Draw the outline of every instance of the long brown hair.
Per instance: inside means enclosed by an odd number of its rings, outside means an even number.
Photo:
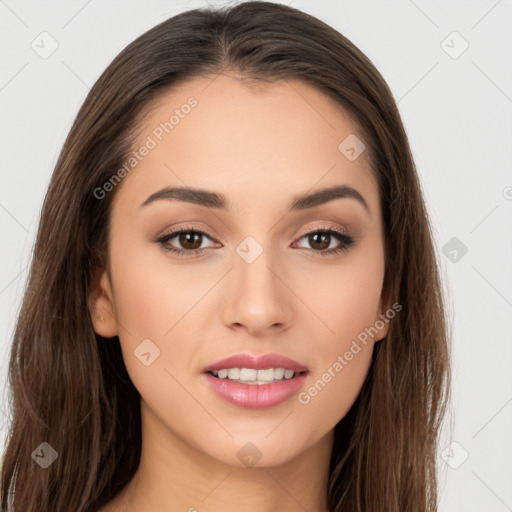
[[[294,8],[272,3],[252,1],[225,7],[188,10],[161,23],[134,40],[110,64],[91,89],[79,111],[60,154],[43,205],[29,276],[14,334],[9,367],[10,399],[12,418],[3,460],[1,490],[1,509],[19,512],[95,512],[123,489],[137,470],[141,451],[140,396],[126,372],[118,338],[103,339],[93,331],[88,302],[95,270],[107,264],[109,215],[115,190],[98,199],[94,192],[118,171],[132,149],[138,120],[151,101],[180,82],[231,70],[256,82],[299,79],[327,95],[356,120],[364,138],[380,194],[385,238],[386,265],[383,289],[389,303],[397,302],[403,309],[392,319],[386,338],[375,346],[371,367],[360,394],[346,416],[336,425],[327,500],[331,511],[374,512],[432,512],[437,510],[436,455],[441,424],[446,410],[450,381],[448,331],[432,231],[410,148],[392,93],[369,59],[340,33],[321,21]],[[53,454],[46,443],[58,454],[50,467],[42,468],[36,458]]]

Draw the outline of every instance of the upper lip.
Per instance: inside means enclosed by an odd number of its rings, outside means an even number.
[[[305,365],[301,364],[294,360],[282,355],[275,353],[269,353],[257,356],[249,354],[237,354],[218,361],[204,368],[202,372],[206,373],[215,370],[234,368],[266,369],[273,368],[282,368],[292,370],[298,373],[309,370]]]

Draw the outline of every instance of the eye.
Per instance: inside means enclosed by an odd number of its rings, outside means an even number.
[[[204,231],[191,227],[187,226],[163,235],[155,241],[166,251],[181,257],[185,257],[203,253],[206,248],[215,246],[201,247],[205,238],[212,240],[210,236]],[[339,229],[332,227],[321,227],[302,235],[299,240],[306,238],[313,251],[323,256],[336,254],[342,251],[347,251],[351,245],[355,242],[354,238]],[[182,248],[177,248],[169,243],[174,239],[178,239],[174,242],[180,244]],[[338,240],[337,246],[331,247],[332,242]]]
[[[332,227],[321,227],[307,233],[302,236],[299,240],[307,237],[307,241],[315,252],[316,252],[323,256],[336,254],[342,251],[347,251],[351,245],[355,242],[354,238],[339,229]],[[337,246],[329,248],[334,240],[338,240]]]
[[[204,247],[201,247],[204,236],[205,237],[212,240],[206,232],[190,227],[184,227],[161,236],[156,241],[163,249],[179,256],[187,256],[195,254],[199,254],[204,251]],[[178,243],[182,245],[183,249],[172,247],[174,246],[169,246],[169,242],[176,238]]]

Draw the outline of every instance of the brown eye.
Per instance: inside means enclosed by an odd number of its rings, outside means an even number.
[[[189,231],[191,232],[183,232],[177,235],[179,243],[186,249],[196,249],[200,248],[202,239],[202,234],[197,232]],[[199,240],[199,245],[198,243]]]
[[[323,228],[307,233],[301,237],[301,239],[306,238],[312,250],[323,256],[324,255],[330,255],[338,253],[341,251],[345,251],[355,242],[354,238],[341,231],[331,227],[327,228]],[[338,240],[338,247],[330,247],[333,240]]]
[[[330,244],[331,239],[331,235],[325,232],[317,232],[312,234],[307,235],[308,237],[308,241],[312,247],[312,248],[320,250],[324,250],[328,248]]]
[[[207,247],[200,247],[204,241],[204,237],[211,240],[211,237],[206,233],[197,229],[185,227],[159,237],[156,241],[164,250],[180,256],[186,256],[203,253]],[[171,245],[170,241],[176,239]]]

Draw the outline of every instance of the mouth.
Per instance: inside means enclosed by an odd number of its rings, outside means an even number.
[[[277,368],[258,369],[250,368],[222,368],[218,370],[210,370],[202,373],[207,385],[220,399],[236,407],[248,409],[268,409],[283,404],[288,401],[305,386],[309,370],[296,371],[279,367]]]
[[[255,368],[223,368],[223,369],[207,371],[206,373],[219,380],[229,381],[237,384],[254,385],[260,386],[265,385],[270,385],[294,379],[307,374],[309,370],[295,371],[291,369],[281,368],[253,369]]]
[[[223,400],[238,407],[254,409],[262,409],[274,407],[287,401],[305,385],[309,369],[304,365],[292,359],[280,354],[272,353],[257,355],[242,353],[218,361],[203,369],[203,375],[207,384],[214,393]]]

